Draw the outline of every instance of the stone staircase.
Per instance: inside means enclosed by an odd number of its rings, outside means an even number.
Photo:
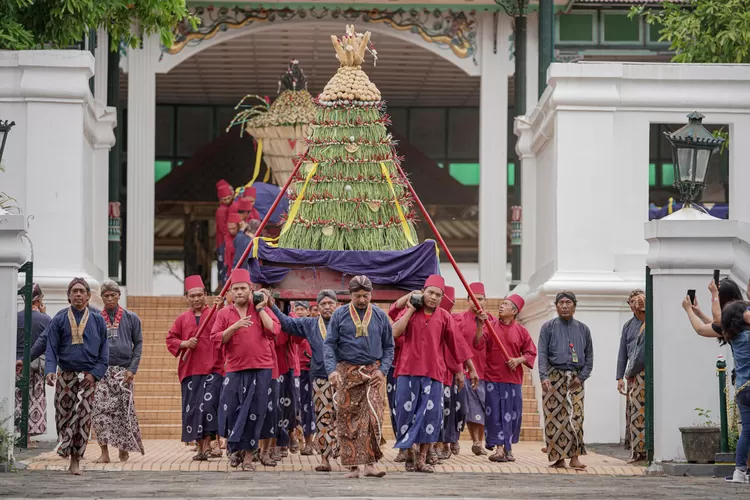
[[[184,297],[132,297],[128,298],[128,308],[140,316],[142,323],[144,344],[141,363],[136,378],[135,403],[138,414],[143,439],[180,439],[181,407],[180,403],[181,397],[177,371],[178,360],[170,354],[166,347],[165,340],[167,333],[175,318],[187,308]],[[527,369],[525,374],[523,391],[524,403],[524,415],[521,440],[532,441],[539,441],[543,439],[534,387],[532,386],[531,372]],[[383,432],[385,439],[394,440],[389,418],[385,418]],[[458,300],[454,312],[466,311],[468,305],[465,300]],[[487,308],[491,311],[497,311],[498,300],[488,300]],[[467,430],[461,439],[469,439]]]

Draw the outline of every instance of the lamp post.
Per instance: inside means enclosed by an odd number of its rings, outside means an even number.
[[[693,202],[699,200],[705,187],[705,182],[708,168],[712,154],[718,151],[719,147],[724,143],[725,139],[713,136],[702,124],[704,116],[698,112],[688,114],[689,123],[673,133],[665,132],[665,136],[672,146],[675,184],[674,185],[678,190],[684,207],[691,206]]]
[[[7,120],[0,120],[0,162],[2,159],[6,142],[7,136],[13,126],[15,126],[15,122],[10,122]]]

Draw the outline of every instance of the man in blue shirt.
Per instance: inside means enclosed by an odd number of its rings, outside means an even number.
[[[57,313],[47,329],[48,337],[46,352],[46,380],[48,385],[55,386],[55,403],[58,440],[58,454],[65,458],[70,457],[69,471],[75,475],[81,475],[79,461],[84,455],[90,434],[93,400],[96,384],[107,372],[109,356],[107,329],[103,317],[89,309],[88,302],[91,296],[90,285],[82,278],[73,278],[68,287],[68,299],[71,306]]]
[[[359,478],[359,465],[365,465],[365,477],[383,477],[386,472],[377,470],[376,463],[383,455],[380,449],[383,411],[383,392],[386,376],[393,362],[394,344],[392,329],[386,313],[371,303],[373,286],[369,278],[362,275],[353,277],[349,284],[351,300],[348,306],[339,308],[334,312],[328,325],[324,348],[325,367],[328,374],[328,379],[338,391],[335,397],[337,408],[336,416],[338,437],[341,450],[341,465],[351,467],[347,478]]]
[[[276,305],[272,305],[272,310],[280,321],[282,330],[291,335],[302,337],[308,340],[312,354],[310,362],[310,381],[313,387],[313,399],[315,410],[316,420],[314,425],[318,432],[318,446],[321,456],[321,464],[314,469],[319,472],[331,472],[330,458],[336,459],[340,453],[335,428],[336,413],[333,401],[333,391],[324,362],[324,343],[327,336],[327,327],[338,304],[336,294],[333,290],[321,290],[317,296],[320,314],[318,317],[299,317],[293,318],[284,314]]]

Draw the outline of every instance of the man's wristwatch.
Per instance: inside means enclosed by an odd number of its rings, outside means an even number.
[[[256,309],[257,313],[259,313],[263,311],[264,309],[265,311],[266,306],[261,307],[260,309]]]

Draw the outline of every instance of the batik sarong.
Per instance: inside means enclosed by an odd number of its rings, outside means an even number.
[[[641,371],[635,378],[634,383],[629,385],[629,393],[628,397],[631,409],[630,416],[630,426],[629,431],[631,448],[634,455],[638,454],[642,454],[646,452],[645,439],[645,371]]]
[[[454,382],[452,386],[447,386],[443,387],[443,424],[441,434],[440,442],[447,443],[457,443],[460,437],[460,434],[463,429],[465,418],[465,406],[466,408],[465,393],[466,387],[459,391],[454,378]]]
[[[294,376],[294,371],[291,370],[287,373],[279,376],[279,410],[278,415],[277,446],[282,447],[288,447],[290,443],[290,434],[296,425],[297,411],[299,399],[299,378]]]
[[[392,366],[386,379],[386,393],[389,411],[389,415],[394,436],[396,435],[396,412],[395,405],[396,385],[397,379],[394,375],[396,369]]]
[[[37,370],[30,372],[29,387],[28,426],[28,436],[36,436],[46,433],[46,400],[44,372]],[[20,421],[22,405],[22,392],[18,385],[22,377],[17,374],[16,377],[15,400],[15,416],[17,421]],[[16,432],[21,432],[17,428]]]
[[[518,384],[486,382],[486,415],[485,426],[486,443],[487,447],[504,446],[506,451],[511,451],[512,445],[518,442],[521,428],[523,403],[522,386]]]
[[[218,412],[222,383],[223,379],[220,374],[215,373],[208,375],[191,375],[181,381],[182,397],[182,441],[187,443],[199,441],[207,437],[215,438],[219,430],[219,421]]]
[[[225,262],[225,244],[222,243],[216,251],[217,262],[218,280],[220,284],[225,283],[227,274],[227,266]]]
[[[277,430],[279,418],[279,379],[271,379],[267,392],[268,396],[267,401],[267,409],[261,428],[260,439],[266,439],[277,438]]]
[[[132,381],[126,385],[121,384],[127,368],[119,366],[109,366],[104,376],[96,385],[92,416],[92,423],[99,445],[111,446],[123,451],[145,453],[134,402],[133,394],[134,386]]]
[[[55,393],[56,426],[58,435],[57,453],[63,458],[67,458],[72,455],[82,459],[86,450],[91,429],[91,422],[95,385],[82,389],[83,372],[58,372]]]
[[[310,371],[302,370],[300,378],[300,423],[305,437],[315,434],[316,429],[315,416],[316,412],[313,403],[313,384],[310,375]]]
[[[329,458],[338,458],[340,452],[336,429],[336,411],[334,403],[333,389],[331,383],[326,379],[316,378],[313,382],[313,401],[315,409],[316,419],[318,449],[322,457]]]
[[[549,462],[555,462],[561,459],[568,459],[586,454],[583,429],[584,417],[584,390],[582,386],[569,390],[569,380],[573,377],[573,372],[563,372],[555,368],[551,368],[548,377],[552,387],[543,397],[543,407],[545,419],[545,436]]]
[[[343,383],[335,395],[336,408],[337,430],[340,446],[341,466],[348,466],[373,464],[382,458],[383,454],[380,448],[382,434],[383,394],[385,377],[381,377],[377,374],[380,362],[359,366],[344,362],[338,362],[337,371],[341,376]]]
[[[440,441],[442,424],[445,412],[451,410],[444,407],[444,397],[443,384],[429,377],[407,376],[398,376],[396,399],[395,397],[397,431],[395,448],[406,449],[410,448],[415,444],[434,443]],[[452,388],[447,387],[449,394]]]
[[[454,387],[455,403],[457,426],[459,436],[463,432],[467,420],[468,400],[468,389],[471,383],[467,378],[463,388],[459,391],[454,378]]]
[[[261,435],[261,428],[266,418],[268,408],[272,377],[271,369],[251,369],[227,373],[224,379],[219,410],[219,426],[221,435],[227,438],[227,448],[229,453],[244,450],[248,451],[257,449]]]
[[[467,398],[467,413],[466,420],[467,422],[481,425],[485,425],[485,419],[486,405],[485,401],[486,397],[486,382],[483,380],[479,380],[477,388],[473,389],[468,383],[465,389]]]

